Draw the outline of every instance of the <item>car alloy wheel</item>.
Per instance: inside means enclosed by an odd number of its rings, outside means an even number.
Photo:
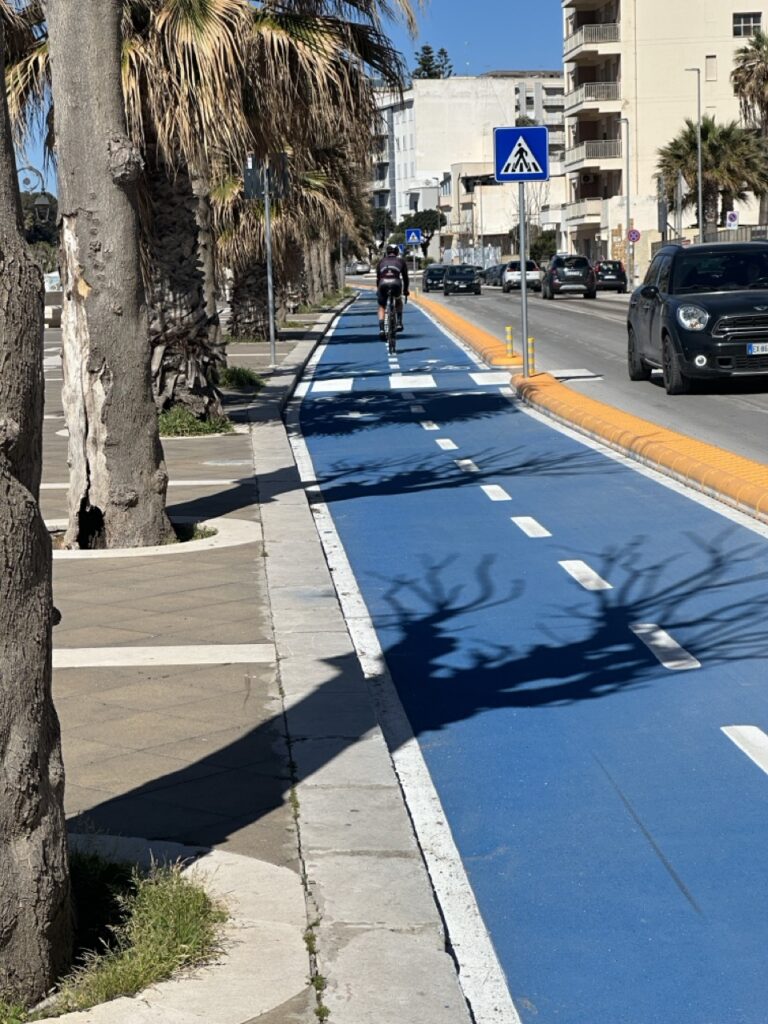
[[[666,335],[663,340],[662,365],[664,386],[667,394],[672,395],[687,394],[690,390],[690,379],[684,375],[681,368],[679,357],[670,338]]]
[[[634,330],[630,327],[628,333],[627,353],[628,373],[630,380],[635,381],[646,381],[650,379],[651,375],[651,369],[644,363],[637,350],[637,340]]]

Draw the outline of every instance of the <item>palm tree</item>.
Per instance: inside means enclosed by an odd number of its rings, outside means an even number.
[[[702,158],[702,183],[704,226],[711,228],[716,227],[720,210],[720,200],[723,195],[725,209],[736,198],[744,199],[749,191],[762,196],[768,189],[768,152],[762,139],[752,131],[742,128],[734,121],[719,126],[711,115],[704,115],[701,124]],[[692,120],[687,119],[684,127],[675,139],[659,150],[658,168],[667,193],[671,198],[678,175],[682,174],[690,190],[683,205],[692,205],[696,191],[697,173],[697,126]]]
[[[735,93],[739,100],[742,117],[746,124],[757,129],[764,140],[768,141],[768,33],[758,29],[747,44],[737,50],[734,57],[735,66],[731,74],[731,81]],[[760,224],[768,224],[768,194],[764,193],[760,198],[760,209],[759,216]]]

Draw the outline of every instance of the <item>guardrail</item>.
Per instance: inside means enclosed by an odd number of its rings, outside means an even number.
[[[621,99],[621,87],[619,82],[590,82],[584,84],[577,89],[565,95],[565,108],[569,109],[586,102],[601,102],[616,101]]]
[[[604,24],[592,24],[583,26],[574,33],[565,37],[563,53],[567,54],[587,44],[596,44],[620,42],[620,26],[616,23],[606,23]]]

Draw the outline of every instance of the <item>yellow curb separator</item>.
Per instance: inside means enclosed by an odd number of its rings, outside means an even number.
[[[532,407],[543,410],[556,419],[675,478],[696,489],[764,521],[768,521],[768,466],[660,426],[573,391],[548,374],[542,373],[532,377],[514,376],[511,382],[519,397]]]
[[[420,294],[412,295],[411,300],[425,310],[475,351],[490,365],[502,367],[518,367],[522,365],[522,356],[515,352],[509,353],[506,341],[471,323],[456,313],[442,305],[428,299]]]

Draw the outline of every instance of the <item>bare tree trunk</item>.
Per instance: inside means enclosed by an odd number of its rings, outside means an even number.
[[[142,160],[127,136],[121,86],[121,0],[44,0],[51,59],[59,177],[59,206],[62,228],[64,406],[69,430],[70,520],[65,542],[74,547],[130,547],[161,543],[171,535],[171,528],[165,512],[167,480],[151,387],[147,316],[141,273],[136,187]]]
[[[235,270],[231,301],[231,311],[229,323],[229,332],[232,337],[251,338],[264,341],[268,335],[268,307],[266,263],[255,259],[246,267]]]
[[[67,849],[63,801],[64,778],[58,721],[51,696],[51,543],[38,506],[42,457],[43,369],[43,277],[23,241],[21,211],[4,87],[0,102],[0,423],[0,651],[0,937],[0,992],[30,1004],[40,999],[70,961],[72,940]],[[0,21],[0,81],[4,82],[4,40]]]

